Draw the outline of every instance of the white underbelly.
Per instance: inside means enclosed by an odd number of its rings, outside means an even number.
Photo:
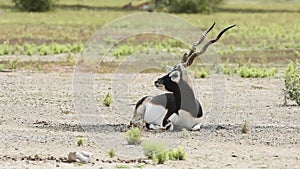
[[[163,120],[167,112],[167,109],[164,109],[166,108],[160,105],[158,105],[150,104],[149,103],[145,105],[146,109],[144,116],[145,123],[146,122],[150,124],[161,125],[162,125]]]
[[[161,127],[164,117],[166,116],[167,110],[165,107],[158,105],[150,104],[146,104],[145,106],[146,110],[144,116],[144,121],[149,124],[160,125]],[[188,130],[190,130],[197,124],[197,120],[189,113],[183,110],[179,110],[178,115],[175,113],[168,119],[173,123],[174,127],[174,129],[179,130],[183,129],[184,128]]]

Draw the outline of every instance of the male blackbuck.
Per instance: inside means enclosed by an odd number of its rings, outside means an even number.
[[[212,30],[215,25],[215,22],[209,29],[204,32],[199,40],[193,44],[192,49],[184,54],[181,63],[175,65],[173,69],[166,75],[162,77],[157,79],[154,84],[157,88],[162,89],[169,92],[160,95],[154,96],[148,96],[144,97],[138,101],[135,107],[133,119],[131,120],[131,124],[135,126],[140,126],[146,124],[147,129],[153,129],[180,130],[184,129],[191,130],[200,130],[200,125],[197,121],[197,119],[203,116],[202,106],[198,100],[195,95],[192,87],[190,78],[187,72],[186,67],[190,66],[193,62],[196,57],[204,53],[210,45],[216,42],[225,32],[236,25],[230,26],[224,29],[218,34],[216,38],[209,41],[203,46],[200,52],[196,52],[197,46],[203,42],[207,34]]]

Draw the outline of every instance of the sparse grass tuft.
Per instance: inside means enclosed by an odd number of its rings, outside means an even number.
[[[132,128],[125,133],[125,136],[127,140],[127,143],[130,145],[137,145],[141,143],[141,130],[139,128],[135,127]]]
[[[112,104],[113,100],[112,99],[112,95],[108,92],[104,100],[103,101],[103,105],[107,106],[108,107]]]

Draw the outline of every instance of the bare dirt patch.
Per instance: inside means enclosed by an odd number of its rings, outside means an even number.
[[[127,147],[124,132],[128,130],[128,120],[133,112],[123,112],[117,108],[115,103],[110,107],[102,106],[102,100],[111,89],[114,74],[97,74],[95,78],[95,95],[99,103],[99,112],[93,112],[93,118],[104,118],[101,122],[93,124],[83,121],[73,107],[73,73],[45,73],[22,71],[0,73],[0,86],[1,90],[0,97],[0,119],[1,141],[0,148],[1,152],[0,159],[1,166],[5,168],[52,168],[56,167],[71,168],[82,164],[65,162],[68,152],[85,150],[94,153],[92,163],[82,165],[86,168],[112,168],[124,165],[135,169],[140,163],[145,168],[300,168],[300,118],[299,114],[300,108],[290,101],[288,107],[283,107],[283,79],[279,78],[263,79],[247,79],[225,76],[224,83],[225,87],[223,112],[213,112],[212,106],[213,92],[212,86],[213,78],[200,79],[195,81],[195,85],[198,92],[198,97],[202,103],[206,113],[203,119],[202,128],[200,132],[189,132],[188,138],[182,138],[182,132],[155,132],[147,131],[143,132],[143,139],[159,139],[170,140],[172,146],[182,145],[188,156],[186,161],[169,161],[163,165],[150,165],[143,155],[139,146]],[[144,95],[162,93],[151,84],[160,74],[149,74],[139,74],[132,83],[133,85],[129,88],[130,102],[124,106],[133,111],[134,103]],[[249,123],[249,133],[243,134],[241,130],[245,120]],[[108,157],[109,148],[115,148],[118,157],[112,158]],[[84,146],[78,147],[76,143],[79,136],[84,138]],[[211,121],[212,114],[218,114],[219,120]]]

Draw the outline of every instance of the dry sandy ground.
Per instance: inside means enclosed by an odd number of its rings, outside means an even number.
[[[147,131],[143,133],[143,140],[160,140],[170,147],[182,146],[186,152],[188,157],[186,161],[167,161],[164,165],[145,164],[144,157],[140,146],[127,146],[124,136],[135,102],[144,95],[162,93],[151,84],[160,74],[147,74],[137,75],[129,81],[126,92],[117,90],[113,74],[99,74],[95,76],[93,96],[87,96],[87,100],[91,99],[95,101],[98,109],[96,111],[88,110],[89,114],[85,114],[74,108],[77,98],[73,96],[73,73],[45,73],[22,71],[0,74],[0,153],[0,168],[107,168],[126,167],[135,168],[139,167],[150,168],[282,168],[300,168],[300,107],[296,106],[293,102],[289,102],[289,106],[283,107],[283,79],[278,78],[264,79],[244,79],[226,76],[220,76],[197,80],[193,83],[196,88],[198,97],[202,103],[206,113],[202,121],[202,130],[197,132],[189,132],[188,138],[182,138],[182,132],[151,132]],[[70,163],[65,162],[69,152],[87,150],[94,154],[92,162],[88,164]],[[115,99],[112,107],[104,107],[101,102],[108,91],[112,92]],[[248,134],[241,134],[241,127],[245,120],[248,122],[250,130]],[[109,158],[106,152],[112,148],[116,149],[117,157]],[[81,135],[84,139],[84,146],[77,147],[77,139]],[[118,98],[123,97],[122,93],[126,93],[128,103],[118,102]]]

